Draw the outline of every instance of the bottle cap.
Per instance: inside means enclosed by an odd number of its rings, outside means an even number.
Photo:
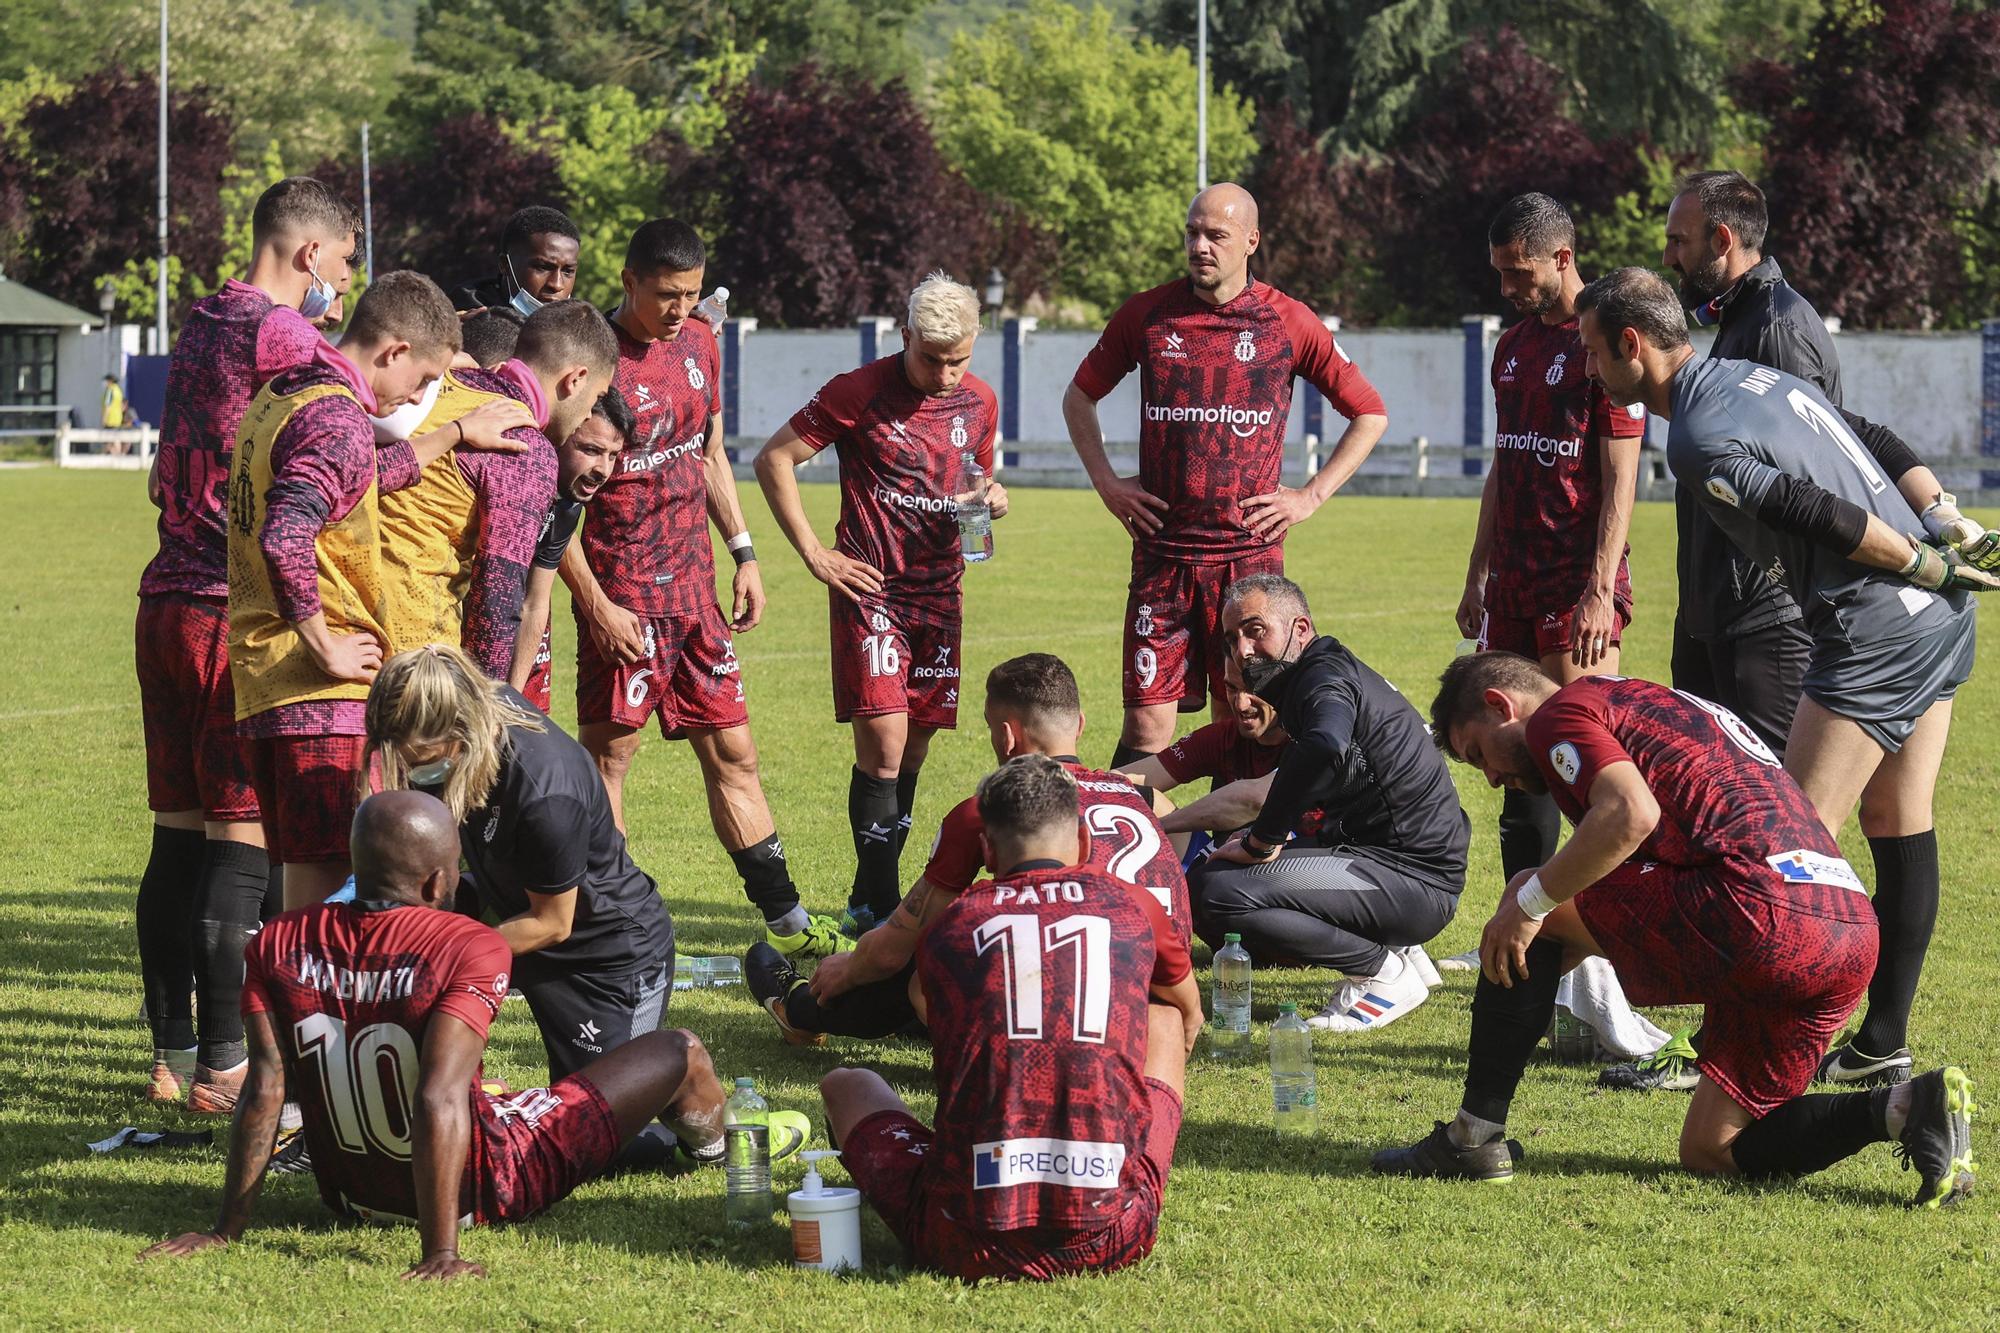
[[[726,286],[719,285],[713,289],[712,295],[717,301],[727,302],[730,298],[730,289]]]
[[[1233,944],[1237,944],[1241,942],[1241,935],[1238,933],[1225,933],[1225,945]]]
[[[734,1081],[734,1086],[739,1090],[752,1088],[754,1085],[753,1079],[748,1077],[737,1077]]]
[[[1298,1007],[1296,1003],[1292,1002],[1285,1002],[1280,1004],[1279,1009],[1281,1016],[1286,1015],[1296,1015],[1298,1011]]]

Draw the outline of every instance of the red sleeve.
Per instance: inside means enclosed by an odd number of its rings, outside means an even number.
[[[1114,314],[1097,342],[1083,360],[1073,378],[1073,383],[1090,399],[1097,401],[1109,394],[1125,376],[1137,367],[1144,350],[1144,323],[1146,315],[1159,300],[1162,289],[1155,289],[1131,298]]]
[[[1634,762],[1613,731],[1610,705],[1600,689],[1581,682],[1563,689],[1543,704],[1528,722],[1524,734],[1531,755],[1553,795],[1562,804],[1577,809],[1587,808],[1589,791],[1598,773],[1612,764]]]
[[[449,966],[449,973],[432,1011],[450,1014],[467,1024],[484,1039],[508,991],[512,955],[503,938],[493,928],[467,920],[468,929]]]
[[[1234,738],[1234,723],[1223,719],[1204,725],[1156,755],[1162,766],[1178,785],[1197,778],[1219,776],[1223,757]]]
[[[789,424],[797,436],[817,452],[834,444],[854,427],[872,399],[875,386],[872,366],[865,366],[831,379],[790,420]]]
[[[1602,386],[1593,381],[1591,391],[1591,438],[1600,439],[1606,436],[1623,439],[1637,439],[1644,435],[1647,423],[1644,406],[1637,402],[1625,408],[1614,408]]]
[[[1295,373],[1313,384],[1335,410],[1350,420],[1363,415],[1387,415],[1385,404],[1375,388],[1347,356],[1325,324],[1305,305],[1280,293],[1272,293],[1295,349]]]
[[[999,418],[997,398],[992,389],[985,381],[969,376],[972,380],[973,390],[986,406],[988,421],[987,428],[975,449],[975,458],[990,477],[993,473],[994,446]]]
[[[966,798],[950,811],[940,825],[923,877],[939,889],[960,895],[971,886],[984,866],[984,855],[980,840],[983,827],[974,798]]]
[[[1156,955],[1151,980],[1152,985],[1166,987],[1178,984],[1193,971],[1188,949],[1166,912],[1151,894],[1143,891],[1132,895],[1146,913],[1153,932]]]

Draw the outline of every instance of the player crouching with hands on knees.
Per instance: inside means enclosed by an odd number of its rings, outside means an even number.
[[[720,1160],[724,1097],[705,1047],[687,1031],[656,1031],[637,1038],[552,1086],[495,1096],[481,1090],[481,1066],[489,1027],[508,991],[511,953],[500,933],[451,910],[461,852],[455,822],[443,803],[421,792],[393,790],[361,804],[351,831],[356,899],[287,912],[264,927],[248,946],[243,996],[250,1065],[233,1127],[223,1201],[216,1227],[158,1243],[139,1257],[180,1256],[227,1244],[243,1235],[268,1166],[287,1085],[301,1104],[314,1175],[327,1205],[360,1220],[415,1220],[422,1237],[422,1257],[404,1277],[484,1276],[484,1267],[458,1255],[459,1226],[526,1220],[608,1168],[622,1146],[658,1117],[684,1142]]]

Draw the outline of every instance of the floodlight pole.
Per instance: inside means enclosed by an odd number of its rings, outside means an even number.
[[[1198,78],[1197,109],[1197,170],[1198,188],[1204,189],[1209,185],[1207,119],[1208,107],[1208,0],[1197,0],[1197,56]]]
[[[156,290],[155,354],[164,355],[168,352],[167,333],[169,292],[168,275],[169,242],[168,230],[168,0],[159,0],[159,75],[157,217],[158,267]]]
[[[361,159],[364,235],[363,272],[372,279],[374,273],[373,256],[372,201],[370,155],[370,124],[364,120],[361,130]]]

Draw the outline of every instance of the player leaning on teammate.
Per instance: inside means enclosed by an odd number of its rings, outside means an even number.
[[[679,219],[654,219],[633,233],[621,277],[625,296],[612,318],[617,340],[616,385],[635,417],[634,434],[562,565],[578,624],[578,715],[580,739],[595,757],[620,828],[624,828],[623,784],[650,718],[670,737],[685,737],[701,768],[712,825],[764,921],[767,941],[791,955],[822,956],[843,946],[833,918],[812,915],[802,906],[761,783],[739,660],[731,636],[757,627],[766,601],[721,429],[720,353],[713,329],[695,314],[708,256],[700,236]],[[710,522],[724,538],[735,564],[729,612],[718,606]]]
[[[1457,619],[1461,632],[1484,648],[1535,657],[1559,685],[1588,672],[1617,672],[1623,630],[1631,620],[1632,596],[1626,556],[1645,419],[1643,407],[1613,408],[1602,387],[1586,375],[1574,300],[1584,286],[1576,265],[1576,230],[1568,211],[1546,194],[1526,194],[1509,201],[1488,226],[1490,263],[1500,276],[1501,293],[1523,317],[1497,339],[1491,369],[1497,432]],[[1509,789],[1502,800],[1500,837],[1503,871],[1508,875],[1544,863],[1555,851],[1561,818],[1552,799]]]
[[[1643,681],[1590,676],[1560,688],[1524,657],[1491,652],[1456,661],[1445,671],[1432,712],[1433,736],[1492,783],[1549,791],[1576,824],[1570,840],[1541,869],[1514,876],[1482,935],[1463,1105],[1413,1146],[1376,1154],[1380,1173],[1503,1181],[1511,1178],[1518,1146],[1504,1137],[1508,1110],[1530,1056],[1550,1026],[1560,976],[1587,956],[1606,955],[1635,1003],[1704,1005],[1700,1081],[1681,1133],[1680,1161],[1690,1172],[1764,1179],[1809,1175],[1880,1141],[1897,1141],[1922,1178],[1916,1201],[1933,1207],[1971,1187],[1971,1084],[1956,1067],[1877,1090],[1804,1096],[1827,1044],[1862,998],[1878,951],[1874,912],[1809,797],[1752,730],[1720,705]]]
[[[870,1070],[836,1069],[821,1081],[830,1134],[843,1148],[843,1163],[915,1263],[959,1278],[1043,1278],[1126,1267],[1151,1252],[1182,1113],[1185,1060],[1201,1026],[1200,1000],[1183,944],[1156,901],[1086,862],[1080,842],[1077,782],[1052,758],[1032,755],[1012,759],[980,784],[977,796],[985,861],[1002,869],[952,902],[918,946],[915,998],[931,1029],[938,1099],[935,1131],[916,1120],[886,1081]]]
[[[1311,309],[1250,276],[1248,265],[1259,244],[1257,203],[1242,187],[1222,182],[1199,193],[1190,206],[1185,233],[1188,276],[1138,294],[1116,312],[1064,395],[1063,412],[1073,445],[1101,499],[1133,539],[1124,642],[1124,726],[1112,765],[1115,769],[1164,747],[1173,737],[1176,711],[1199,711],[1207,694],[1222,698],[1217,640],[1221,592],[1233,580],[1256,572],[1283,573],[1283,535],[1331,497],[1354,474],[1387,427],[1382,400]],[[1322,469],[1299,490],[1281,484],[1293,377],[1306,377],[1349,422]],[[1096,404],[1135,368],[1141,375],[1140,471],[1136,477],[1117,476],[1106,456]]]
[[[1645,270],[1621,268],[1589,285],[1578,299],[1592,370],[1616,402],[1639,402],[1670,420],[1668,463],[1729,540],[1764,569],[1779,570],[1813,643],[1784,761],[1836,836],[1858,803],[1876,867],[1875,911],[1881,923],[1881,960],[1869,993],[1869,1014],[1851,1042],[1827,1057],[1820,1076],[1837,1081],[1893,1082],[1909,1076],[1908,1018],[1941,891],[1932,799],[1950,725],[1952,698],[1973,667],[1976,612],[1971,593],[2000,587],[2000,579],[1966,561],[1991,558],[1989,535],[1951,510],[1947,526],[1936,477],[1890,435],[1871,431],[1861,439],[1813,386],[1765,366],[1695,357],[1671,289]],[[1926,511],[1939,537],[1906,536],[1926,530]]]
[[[998,415],[993,390],[968,370],[979,328],[980,300],[970,289],[935,271],[911,291],[900,351],[827,382],[767,443],[756,458],[756,472],[779,524],[814,576],[828,586],[835,719],[852,726],[856,758],[849,789],[849,815],[856,859],[847,920],[855,933],[888,918],[900,895],[899,860],[910,826],[918,777],[935,732],[955,727],[959,696],[963,564],[953,499],[964,453],[972,453],[991,476]],[[842,500],[834,547],[824,545],[804,512],[795,469],[831,446],[838,456]],[[1005,488],[993,482],[987,493],[995,519],[1005,516]]]
[[[230,1140],[226,1181],[217,1225],[150,1246],[141,1258],[189,1255],[242,1238],[268,1167],[287,1086],[300,1102],[313,1171],[325,1204],[353,1220],[414,1220],[423,1249],[406,1278],[484,1276],[484,1267],[459,1256],[460,1226],[518,1221],[535,1216],[611,1165],[618,1151],[657,1117],[699,1161],[720,1160],[724,1098],[705,1047],[687,1030],[650,1032],[541,1089],[495,1094],[482,1088],[482,1061],[490,1026],[509,990],[510,949],[499,933],[452,910],[461,848],[451,815],[435,798],[417,792],[387,792],[362,803],[353,825],[354,900],[289,912],[264,927],[248,949],[243,1001],[250,1038],[251,1068]]]

